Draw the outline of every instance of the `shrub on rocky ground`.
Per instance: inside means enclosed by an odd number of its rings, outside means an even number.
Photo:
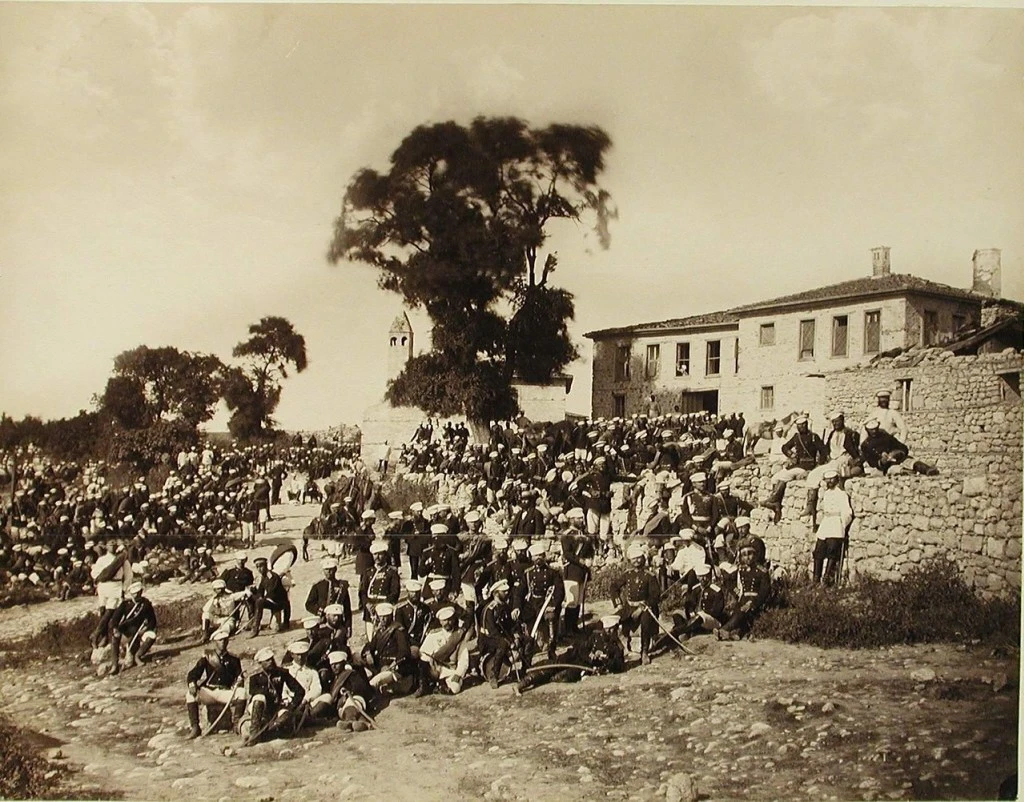
[[[782,583],[770,608],[755,621],[754,636],[828,647],[864,648],[924,642],[990,640],[1019,646],[1020,604],[998,599],[981,599],[965,582],[956,564],[947,560],[934,560],[915,567],[901,581],[891,582],[868,578],[842,588],[825,588],[804,577],[791,578]]]
[[[425,508],[437,504],[437,486],[433,481],[425,480],[412,480],[403,475],[398,475],[387,478],[382,487],[382,495],[388,510],[408,510],[409,506],[417,501],[422,502]]]
[[[55,799],[54,793],[59,783],[60,770],[53,770],[48,761],[38,755],[23,732],[6,719],[0,716],[0,799]]]

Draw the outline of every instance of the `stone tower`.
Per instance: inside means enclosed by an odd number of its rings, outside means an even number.
[[[388,367],[387,380],[390,381],[397,377],[413,354],[413,331],[407,314],[403,311],[396,317],[391,325],[389,332],[388,359]]]

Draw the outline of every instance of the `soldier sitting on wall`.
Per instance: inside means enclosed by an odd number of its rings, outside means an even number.
[[[870,419],[864,423],[867,435],[860,448],[862,458],[869,474],[874,470],[874,475],[896,473],[902,472],[909,457],[909,448],[891,434],[881,429],[878,419]],[[936,467],[918,460],[912,460],[909,464],[912,470],[923,475],[934,476],[940,474]]]

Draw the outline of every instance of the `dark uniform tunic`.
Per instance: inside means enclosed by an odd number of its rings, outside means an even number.
[[[240,659],[231,653],[226,652],[222,654],[203,654],[185,677],[188,684],[193,684],[212,689],[231,689],[242,675],[242,667]]]
[[[350,626],[352,618],[349,585],[346,580],[337,578],[330,580],[325,577],[311,587],[305,603],[305,609],[312,615],[322,615],[325,608],[336,603],[343,607],[345,614],[345,620]]]
[[[377,568],[369,575],[366,584],[365,597],[363,601],[364,615],[364,621],[371,621],[371,611],[378,604],[386,602],[395,605],[401,593],[401,580],[397,570],[392,565],[388,564],[382,567]]]

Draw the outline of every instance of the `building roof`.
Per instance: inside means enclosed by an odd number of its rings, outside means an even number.
[[[782,307],[812,305],[831,301],[906,293],[918,293],[981,303],[992,298],[979,293],[931,281],[907,274],[887,274],[879,276],[868,276],[734,308],[731,312],[738,315]]]
[[[752,313],[783,308],[822,304],[835,301],[914,293],[966,301],[980,304],[995,300],[983,294],[931,281],[907,274],[887,274],[879,276],[863,277],[722,311],[686,317],[587,332],[584,336],[591,339],[628,334],[641,334],[737,324],[740,317]]]
[[[390,328],[389,333],[412,333],[412,329],[411,324],[406,313],[403,310],[393,321]]]
[[[722,311],[627,326],[597,330],[585,333],[585,337],[592,339],[623,334],[637,334],[660,331],[693,329],[738,324],[738,317],[730,311]]]

